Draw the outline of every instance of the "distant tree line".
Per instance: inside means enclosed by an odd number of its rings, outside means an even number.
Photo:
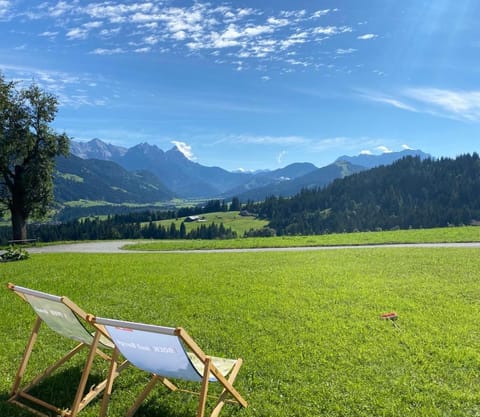
[[[443,158],[438,160],[430,159],[422,160],[417,157],[406,157],[391,165],[379,167],[340,179],[321,189],[305,189],[292,198],[270,197],[263,202],[249,207],[249,211],[256,212],[259,217],[270,220],[269,227],[275,229],[277,235],[302,235],[344,232],[441,227],[451,225],[466,225],[480,220],[480,159],[477,153],[461,155],[455,159]]]
[[[188,232],[183,222],[178,229],[174,221],[168,227],[155,223],[162,220],[177,219],[189,216],[207,213],[232,210],[232,205],[227,203],[223,200],[209,200],[205,204],[192,207],[183,207],[176,210],[148,210],[108,216],[105,220],[97,217],[73,220],[66,222],[56,222],[48,224],[28,224],[28,235],[44,242],[49,242],[63,240],[95,240],[118,239],[229,239],[237,237],[237,233],[226,227],[222,223],[202,224],[197,228]],[[6,244],[11,238],[11,229],[3,226],[0,230],[0,244]]]
[[[226,228],[222,223],[201,224],[198,228],[187,232],[184,222],[177,228],[176,224],[173,222],[168,226],[161,225],[152,221],[145,225],[139,222],[127,223],[116,222],[113,218],[103,220],[96,218],[90,219],[88,218],[84,220],[75,220],[70,222],[58,224],[29,225],[29,235],[33,236],[42,242],[48,242],[66,240],[86,240],[129,239],[229,239],[236,238],[238,234],[230,228]],[[0,230],[0,244],[7,244],[11,237],[10,228],[3,226]]]

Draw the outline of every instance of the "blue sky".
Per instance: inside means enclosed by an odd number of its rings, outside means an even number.
[[[60,105],[54,127],[81,141],[99,138],[109,143],[129,147],[145,141],[167,151],[175,144],[191,159],[203,165],[230,169],[276,169],[295,162],[311,162],[319,167],[329,164],[340,155],[375,154],[407,148],[420,149],[437,157],[479,151],[480,113],[480,6],[479,0],[304,0],[182,1],[178,0],[100,1],[66,1],[0,0],[0,70],[9,79],[33,81],[57,95]]]

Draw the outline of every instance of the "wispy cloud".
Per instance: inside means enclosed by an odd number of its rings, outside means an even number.
[[[417,102],[426,106],[424,109],[452,117],[476,122],[480,122],[480,90],[468,91],[439,89],[437,88],[410,88],[403,91],[404,95]]]
[[[287,152],[283,150],[284,151],[282,151],[278,154],[276,160],[277,158],[277,163],[279,164],[283,163],[283,160],[287,153]]]
[[[273,145],[271,144],[280,145],[293,145],[304,144],[308,142],[308,139],[298,136],[259,136],[241,135],[239,136],[230,136],[227,140],[231,142],[251,144],[262,145]]]
[[[0,19],[8,19],[9,17],[10,12],[13,5],[12,1],[8,0],[0,0]]]
[[[352,48],[344,49],[340,48],[336,50],[336,52],[338,55],[342,55],[351,54],[357,51],[357,49]]]
[[[400,99],[382,93],[364,90],[365,91],[359,91],[360,95],[367,100],[386,104],[390,105],[399,109],[415,112],[418,110],[411,105]]]
[[[55,38],[58,34],[60,32],[56,31],[55,32],[51,31],[46,31],[41,33],[40,32],[39,36],[44,37],[51,38]]]
[[[310,148],[311,152],[322,153],[329,151],[335,151],[339,153],[346,152],[350,154],[374,154],[380,152],[392,152],[391,148],[399,148],[401,142],[395,139],[379,137],[378,138],[365,136],[356,137],[344,136],[334,137],[320,138],[315,140],[311,140]]]
[[[98,48],[94,50],[90,53],[97,55],[111,55],[122,54],[126,52],[126,51],[121,48],[116,48],[108,49],[102,48]],[[138,48],[137,50],[134,51],[138,51]]]
[[[77,107],[86,105],[89,106],[101,106],[106,105],[108,99],[102,96],[98,96],[97,87],[98,83],[96,77],[88,74],[72,74],[65,72],[34,67],[0,64],[0,71],[7,75],[11,79],[18,81],[22,85],[29,85],[32,81],[45,90],[53,92],[58,99],[60,105],[65,106]]]
[[[369,34],[365,34],[358,36],[357,35],[357,39],[362,40],[370,40],[374,39],[378,37],[378,35],[370,33]]]
[[[69,40],[78,39],[86,39],[88,35],[88,30],[81,28],[72,28],[74,29],[70,29],[66,34],[66,36]]]
[[[388,94],[369,91],[363,91],[359,94],[364,98],[371,101],[382,103],[404,110],[414,112],[431,114],[439,117],[443,117],[472,122],[480,122],[480,90],[465,91],[434,88],[406,88],[389,95]]]

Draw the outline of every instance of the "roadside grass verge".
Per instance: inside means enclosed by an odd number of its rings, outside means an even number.
[[[133,250],[177,250],[208,249],[227,249],[258,248],[311,247],[317,246],[362,245],[408,243],[447,243],[476,242],[480,241],[480,226],[465,226],[463,227],[454,227],[371,232],[364,232],[303,236],[262,237],[254,238],[245,238],[222,240],[166,240],[144,241],[126,246],[124,247]]]
[[[439,417],[450,416],[474,416],[480,414],[480,329],[478,325],[480,310],[480,287],[479,250],[471,248],[390,248],[386,247],[307,252],[150,254],[34,254],[26,261],[1,264],[0,320],[0,399],[6,399],[35,316],[29,306],[5,289],[7,282],[68,296],[87,311],[102,316],[185,328],[208,354],[229,357],[242,356],[244,363],[235,385],[250,404],[246,410],[227,404],[220,415],[241,417],[314,416],[344,417],[401,416]],[[197,398],[175,393],[169,394],[159,386],[138,412],[139,417],[184,417],[194,415]],[[115,382],[109,416],[122,416],[149,378],[142,373],[128,368]],[[42,329],[37,342],[36,357],[26,374],[31,377],[64,352],[69,344]],[[62,401],[81,370],[79,362],[72,372],[64,372],[44,383],[45,394]],[[23,417],[32,415],[4,401],[0,401],[0,416]],[[81,412],[84,417],[98,416],[99,404],[98,400]],[[381,313],[396,311],[399,317],[395,323],[379,319]],[[108,370],[102,365],[95,368],[99,376]]]

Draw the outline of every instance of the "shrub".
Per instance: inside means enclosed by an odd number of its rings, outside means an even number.
[[[7,250],[0,257],[3,262],[13,261],[24,260],[29,258],[29,253],[24,249],[12,245],[7,248]]]

